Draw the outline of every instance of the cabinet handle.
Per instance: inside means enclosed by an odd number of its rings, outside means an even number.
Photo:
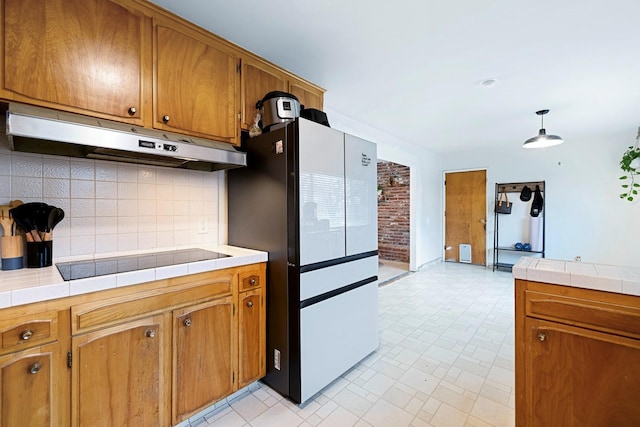
[[[255,285],[257,283],[256,279],[252,278],[251,278],[249,282],[251,286],[252,285]]]
[[[32,374],[36,374],[41,369],[41,365],[39,362],[35,362],[29,369],[29,372]]]
[[[192,322],[190,318],[186,318],[188,319],[185,319],[183,323],[185,325],[183,326],[190,327],[192,323]]]
[[[156,334],[155,330],[154,329],[150,329],[146,331],[146,337],[150,338],[154,338]]]
[[[246,305],[248,306],[246,307],[251,307],[253,306],[253,302],[252,301],[248,301]]]
[[[20,335],[20,339],[24,341],[25,341],[29,340],[32,336],[33,335],[33,331],[31,330],[24,330]]]
[[[540,342],[544,342],[547,338],[547,335],[545,333],[541,332],[539,332],[537,336],[537,337]]]
[[[137,109],[135,107],[131,106],[128,110],[128,114],[131,116],[133,116],[137,113]]]
[[[167,115],[164,115],[162,119],[162,120],[164,123],[168,123],[170,119],[171,118]]]

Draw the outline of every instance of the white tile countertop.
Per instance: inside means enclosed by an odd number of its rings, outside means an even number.
[[[640,296],[640,268],[559,260],[528,257],[521,257],[513,267],[512,272],[514,278],[547,283],[632,295]]]
[[[26,268],[9,271],[0,271],[0,308],[4,308],[24,304],[60,298],[169,278],[268,261],[268,253],[260,251],[224,245],[197,245],[195,248],[218,252],[231,256],[223,258],[127,272],[68,281],[64,280],[55,266],[40,268]],[[171,250],[191,249],[195,246],[181,247],[159,248],[153,251],[135,251],[124,253],[101,254],[93,257],[84,256],[68,257],[53,260],[57,262],[63,262],[111,257],[115,256],[134,255]]]

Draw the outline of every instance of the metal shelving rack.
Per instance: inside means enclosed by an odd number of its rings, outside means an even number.
[[[542,250],[538,251],[531,251],[517,250],[511,247],[498,246],[499,240],[499,228],[500,216],[504,214],[494,213],[494,235],[493,258],[493,272],[497,269],[506,269],[511,270],[514,263],[500,262],[500,253],[505,251],[510,252],[526,254],[540,254],[542,258],[545,258],[545,229],[546,211],[545,206],[546,200],[545,185],[545,181],[539,181],[535,182],[505,183],[495,183],[495,200],[497,203],[500,192],[505,192],[509,194],[516,193],[516,197],[511,198],[516,203],[520,202],[519,195],[524,186],[528,186],[532,191],[532,198],[535,187],[538,186],[543,194],[542,223],[543,230],[542,233]]]

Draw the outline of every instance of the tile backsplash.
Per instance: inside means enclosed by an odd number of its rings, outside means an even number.
[[[65,210],[65,218],[54,230],[54,258],[69,256],[168,247],[202,243],[219,244],[219,196],[224,189],[224,172],[205,172],[113,162],[14,152],[9,150],[7,141],[5,137],[0,142],[0,204],[7,204],[11,200],[19,199],[25,202],[43,202]]]

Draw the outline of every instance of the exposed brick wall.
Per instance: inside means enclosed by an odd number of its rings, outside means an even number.
[[[378,188],[382,190],[382,196],[378,196],[378,247],[380,259],[401,262],[409,262],[410,246],[410,206],[409,202],[410,188],[410,168],[393,162],[379,161],[377,165],[377,172]]]

